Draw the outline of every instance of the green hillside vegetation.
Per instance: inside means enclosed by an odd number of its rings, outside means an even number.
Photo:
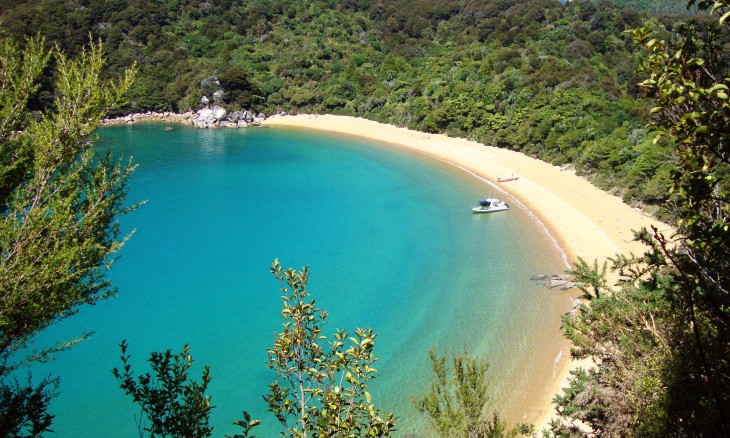
[[[619,7],[631,8],[641,11],[658,14],[683,14],[688,15],[696,12],[696,8],[687,9],[687,1],[683,0],[609,0],[610,2]]]
[[[730,340],[730,268],[726,254],[730,244],[730,153],[728,140],[730,116],[730,67],[726,42],[730,32],[730,4],[726,1],[699,0],[690,2],[711,13],[717,24],[708,32],[700,32],[689,26],[676,26],[676,37],[670,41],[659,39],[647,28],[636,29],[632,35],[644,50],[639,72],[645,77],[642,85],[654,101],[655,127],[677,143],[678,170],[671,173],[672,189],[678,195],[674,209],[677,219],[675,231],[653,229],[637,231],[636,238],[646,244],[646,253],[639,255],[617,255],[610,264],[622,281],[610,286],[605,277],[606,266],[580,261],[574,265],[578,283],[590,303],[574,318],[564,318],[564,331],[574,345],[573,355],[592,357],[600,365],[594,370],[577,372],[569,389],[555,399],[568,424],[555,425],[561,436],[584,436],[573,420],[579,419],[599,436],[654,437],[677,436],[730,436]]]
[[[668,199],[669,174],[674,164],[670,144],[652,144],[653,134],[646,130],[647,103],[640,98],[634,51],[625,30],[641,25],[648,18],[635,10],[584,0],[562,4],[555,0],[519,1],[515,0],[469,1],[465,0],[380,2],[309,0],[303,2],[223,0],[201,2],[189,0],[64,1],[44,0],[36,2],[4,2],[1,25],[6,34],[19,38],[39,32],[73,56],[91,36],[102,40],[108,55],[110,76],[136,63],[140,74],[130,93],[130,106],[123,111],[163,110],[182,111],[203,107],[199,99],[223,87],[229,107],[248,107],[268,113],[281,111],[354,115],[430,132],[442,132],[516,150],[561,166],[572,166],[581,174],[589,175],[595,184],[635,204],[655,207]],[[666,35],[672,19],[652,19],[660,35]],[[53,100],[52,92],[47,86],[34,104],[43,105]]]

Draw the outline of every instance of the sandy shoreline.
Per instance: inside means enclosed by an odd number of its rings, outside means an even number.
[[[666,230],[666,225],[623,203],[621,199],[600,190],[575,174],[516,152],[510,151],[444,135],[423,133],[354,117],[323,115],[300,115],[296,116],[274,116],[264,120],[263,125],[308,128],[364,137],[389,143],[457,165],[494,184],[520,201],[540,219],[567,254],[567,261],[571,263],[579,256],[589,261],[596,259],[600,261],[617,253],[640,253],[645,248],[632,241],[634,230],[653,225]],[[551,399],[567,382],[568,370],[577,365],[568,361],[569,351],[564,352],[555,381],[546,384],[545,396],[541,398],[542,413],[535,418],[526,418],[540,429],[546,426],[554,415]],[[498,184],[498,178],[509,178],[513,176],[520,179]]]

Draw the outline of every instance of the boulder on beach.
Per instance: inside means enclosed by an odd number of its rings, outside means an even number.
[[[205,108],[198,111],[195,118],[196,124],[199,126],[204,124],[206,125],[215,122],[215,116],[212,110],[208,108]]]
[[[216,120],[218,121],[222,120],[226,118],[227,112],[224,108],[220,107],[221,106],[214,105],[211,109]]]
[[[198,126],[203,127],[203,125],[207,126],[218,122],[224,119],[227,115],[227,111],[223,108],[219,106],[215,105],[210,108],[205,108],[198,111],[195,117],[195,121]]]
[[[230,113],[229,113],[227,119],[231,122],[236,123],[244,120],[242,111],[235,111]]]

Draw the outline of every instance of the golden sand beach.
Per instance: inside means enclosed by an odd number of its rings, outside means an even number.
[[[415,131],[353,117],[325,115],[284,115],[267,118],[262,124],[270,126],[287,126],[327,131],[369,138],[449,162],[493,183],[520,201],[542,221],[567,254],[570,263],[581,257],[589,261],[596,259],[600,261],[617,253],[641,253],[644,248],[632,240],[634,230],[653,225],[667,231],[668,226],[652,218],[638,209],[630,207],[619,198],[602,191],[574,173],[516,152],[485,145],[463,139]],[[535,412],[524,420],[533,423],[540,429],[545,426],[553,415],[552,397],[566,384],[569,369],[581,364],[570,362],[566,351],[558,366],[554,381],[545,382],[545,387],[538,390]],[[498,178],[519,178],[505,183],[499,183]]]

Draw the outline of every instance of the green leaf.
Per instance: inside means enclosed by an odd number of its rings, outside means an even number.
[[[704,64],[704,60],[701,58],[693,58],[687,61],[687,66],[697,66],[702,65]]]

